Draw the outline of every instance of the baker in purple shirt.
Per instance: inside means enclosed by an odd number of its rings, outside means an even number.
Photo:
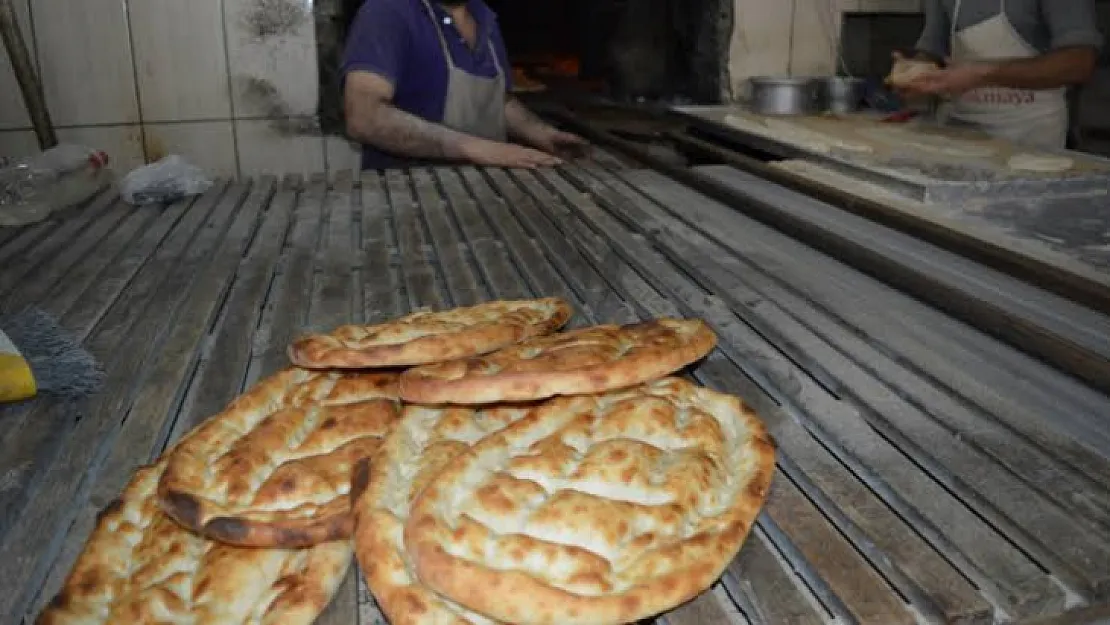
[[[363,169],[376,169],[442,162],[469,162],[480,165],[529,168],[559,164],[561,155],[580,154],[587,146],[584,140],[546,124],[509,94],[511,70],[495,14],[482,0],[365,0],[350,27],[342,70],[348,135],[363,144]],[[511,137],[531,147],[508,142]]]

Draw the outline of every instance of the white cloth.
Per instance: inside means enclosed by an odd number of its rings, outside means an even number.
[[[954,120],[972,125],[994,136],[1028,146],[1049,149],[1065,149],[1068,126],[1068,109],[1065,88],[1042,90],[1015,89],[991,86],[975,89],[961,95],[948,108],[948,116]],[[954,26],[958,20],[961,2],[957,0],[952,20],[951,43],[952,59],[957,63],[1038,57],[1039,52],[1016,31],[1006,14],[1006,0],[1001,0],[1002,6],[999,15],[957,32]]]

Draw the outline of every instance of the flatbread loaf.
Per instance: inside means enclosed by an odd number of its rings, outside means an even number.
[[[220,625],[249,623],[279,625],[310,625],[331,601],[351,564],[351,547],[348,541],[337,541],[302,550],[242,549],[208,541],[180,526],[159,510],[156,487],[167,463],[163,460],[139,469],[118,499],[100,513],[95,527],[62,588],[37,619],[37,625],[105,625],[167,623],[182,625]]]
[[[158,488],[163,509],[182,525],[209,538],[234,545],[256,547],[305,547],[350,536],[353,526],[349,500],[351,474],[358,461],[372,455],[399,418],[396,373],[326,373],[291,368],[263,381],[235,401],[223,412],[205,421],[169,455],[169,464]]]
[[[327,334],[312,334],[296,340],[288,349],[292,364],[309,369],[338,369],[412,366],[484,354],[532,337],[556,331],[568,321],[572,314],[569,304],[556,297],[536,300],[494,301],[475,306],[435,312],[427,311],[416,312],[388,322],[368,326],[352,325],[342,326]]]
[[[479,410],[463,407],[438,408],[415,405],[405,406],[401,420],[374,458],[362,463],[355,481],[353,503],[356,519],[355,543],[357,555],[368,586],[391,625],[489,625],[495,622],[444,598],[425,587],[416,576],[404,547],[403,530],[413,500],[446,463],[469,449],[472,444],[527,415],[530,409],[527,405],[502,404]]]
[[[603,392],[637,385],[672,373],[708,354],[716,344],[716,336],[703,321],[662,318],[647,322],[623,326],[603,325],[532,339],[485,356],[428,365],[411,369],[401,375],[401,396],[407,402],[430,404],[475,404],[543,399],[554,396]]]
[[[714,582],[738,552],[766,497],[774,467],[774,443],[753,411],[736,398],[696,386],[679,378],[666,378],[644,386],[603,395],[551,399],[520,420],[485,438],[451,461],[418,495],[404,529],[404,543],[419,579],[433,591],[473,611],[504,622],[559,625],[631,622],[663,612],[697,596]]]

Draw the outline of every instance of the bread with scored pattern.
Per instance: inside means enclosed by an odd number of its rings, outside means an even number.
[[[400,392],[404,401],[428,404],[481,404],[508,401],[528,401],[556,396],[605,392],[644,383],[672,373],[704,357],[716,346],[717,337],[701,319],[663,319],[622,326],[602,325],[531,339],[488,355],[416,367],[401,373]]]
[[[159,483],[158,497],[165,512],[185,527],[211,539],[238,546],[294,548],[350,537],[353,527],[349,499],[351,474],[357,462],[374,454],[400,416],[396,372],[357,373],[321,372],[290,368],[264,380],[201,425],[168,456],[168,466]]]
[[[526,416],[533,406],[504,404],[480,409],[465,407],[437,407],[414,405],[405,406],[400,422],[374,457],[361,465],[352,499],[356,522],[355,539],[356,553],[368,587],[391,625],[491,625],[496,622],[446,599],[424,586],[416,576],[404,546],[403,530],[413,500],[450,460],[469,449],[470,445]]]
[[[665,378],[635,388],[594,396],[561,397],[544,403],[519,420],[477,442],[451,460],[417,495],[403,529],[404,547],[422,585],[466,609],[503,622],[536,625],[576,625],[632,622],[669,610],[707,590],[737,554],[766,497],[772,477],[775,453],[773,442],[757,415],[737,398],[694,385],[679,378]]]
[[[311,625],[331,601],[350,566],[352,549],[348,541],[329,542],[309,549],[291,550],[238,548],[210,541],[180,526],[161,511],[155,491],[167,464],[165,459],[137,470],[119,498],[102,511],[91,534],[59,592],[38,617],[36,625],[110,625],[152,623],[173,623],[181,625],[225,625],[229,623],[256,623],[260,625]]]
[[[380,324],[342,326],[326,334],[310,334],[295,340],[288,350],[292,364],[305,368],[320,369],[384,368],[419,365],[488,353],[531,337],[547,334],[561,328],[571,317],[572,311],[566,302],[556,297],[532,300],[494,301],[472,306],[440,311],[419,311]]]

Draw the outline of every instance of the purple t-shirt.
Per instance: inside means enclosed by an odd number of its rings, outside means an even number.
[[[368,71],[387,79],[394,85],[394,106],[430,121],[443,122],[448,82],[448,67],[436,28],[442,30],[456,67],[480,77],[494,77],[499,68],[490,50],[490,41],[500,61],[507,89],[512,85],[510,67],[495,13],[481,0],[469,0],[468,7],[478,25],[478,39],[473,51],[465,42],[443,8],[433,0],[431,4],[437,19],[433,22],[421,0],[366,0],[358,11],[349,31],[341,74],[345,78],[350,71]],[[370,146],[364,146],[362,160],[363,169],[377,169],[400,165],[403,160]]]

